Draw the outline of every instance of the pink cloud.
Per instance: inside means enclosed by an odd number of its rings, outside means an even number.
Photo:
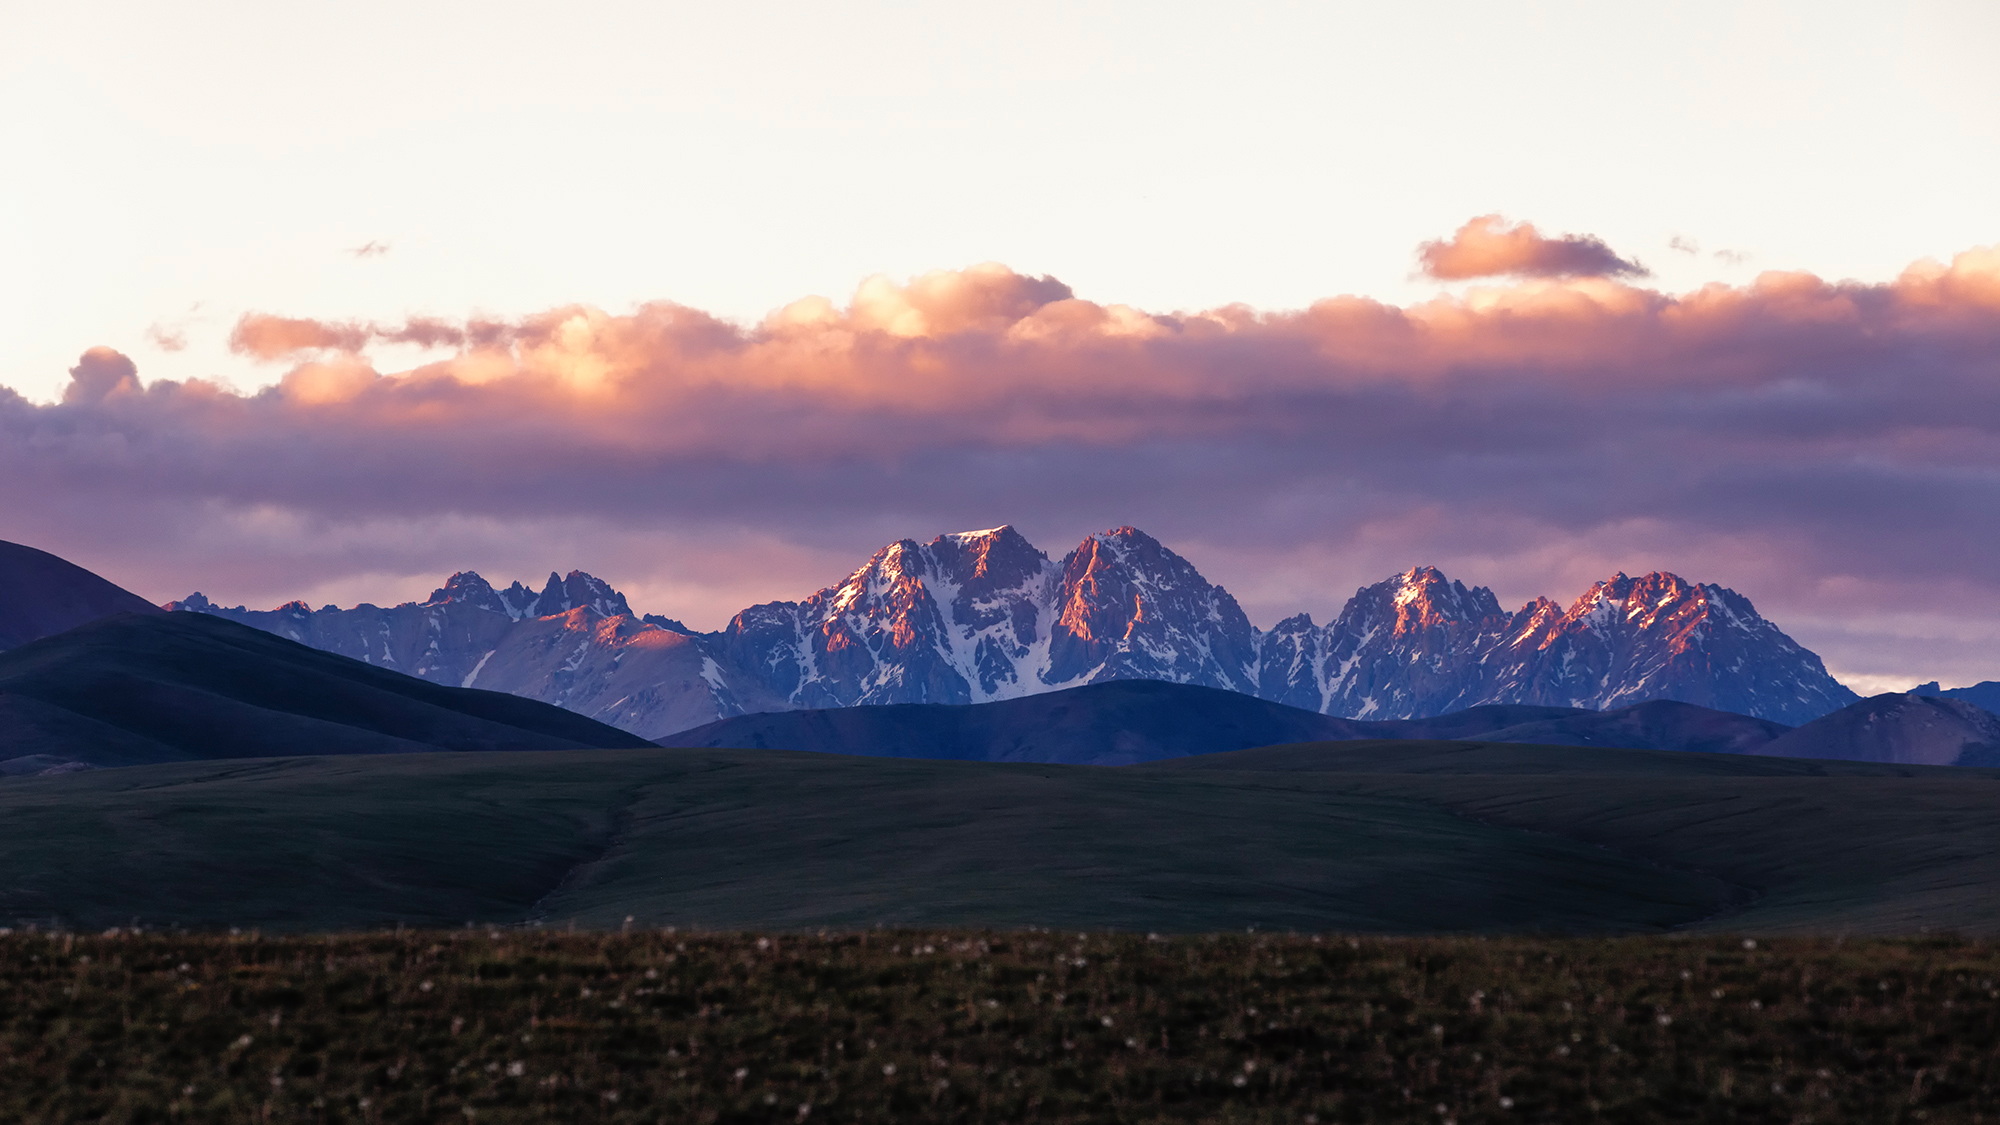
[[[280,359],[305,351],[332,349],[358,351],[367,344],[372,334],[367,328],[352,324],[334,324],[306,318],[291,318],[251,312],[240,318],[229,339],[229,347],[234,352],[264,360]]]
[[[1080,298],[1059,282],[992,266],[863,284],[846,304],[810,297],[747,327],[666,302],[619,314],[577,305],[504,322],[355,325],[247,317],[234,336],[251,356],[308,356],[272,388],[244,395],[199,382],[140,385],[129,361],[106,349],[85,355],[63,404],[38,407],[0,389],[0,536],[130,563],[114,576],[164,600],[201,573],[309,575],[312,586],[345,590],[387,567],[417,585],[457,568],[505,565],[504,573],[603,565],[618,582],[716,602],[645,607],[712,625],[742,604],[721,574],[793,575],[761,596],[797,596],[889,539],[1013,521],[1050,550],[1100,527],[1131,522],[1213,564],[1211,578],[1250,590],[1267,626],[1286,602],[1323,614],[1357,586],[1417,562],[1453,562],[1455,577],[1566,598],[1575,575],[1532,582],[1549,567],[1673,568],[1737,586],[1779,617],[1825,622],[1834,665],[1867,673],[1907,620],[1947,588],[1987,639],[1941,643],[1912,675],[1961,680],[2000,646],[2000,359],[2000,249],[1915,265],[1891,283],[1857,285],[1780,272],[1674,296],[1603,276],[1527,280],[1403,307],[1352,297],[1276,314],[1236,306],[1169,316]],[[439,347],[439,359],[409,371],[381,372],[366,353],[378,341]],[[688,568],[699,543],[782,543],[765,556]],[[622,546],[592,562],[599,540]]]
[[[1601,240],[1592,236],[1566,235],[1559,238],[1545,238],[1530,222],[1510,225],[1498,214],[1472,218],[1449,239],[1429,241],[1419,247],[1419,259],[1424,273],[1442,281],[1498,276],[1541,277],[1644,277],[1650,272],[1638,263],[1620,257]],[[1675,239],[1675,248],[1684,249],[1681,239]]]

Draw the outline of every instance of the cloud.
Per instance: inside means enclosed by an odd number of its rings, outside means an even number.
[[[1422,561],[1515,598],[1574,595],[1587,575],[1662,567],[1736,587],[1850,673],[1998,679],[2000,514],[2000,248],[1914,265],[1890,283],[1860,284],[1778,272],[1673,296],[1607,277],[1536,278],[1403,306],[1344,296],[1285,313],[1234,306],[1170,316],[1081,298],[1060,282],[991,265],[862,284],[846,303],[808,297],[747,326],[668,302],[617,313],[575,305],[506,321],[351,324],[256,315],[236,325],[233,347],[293,365],[275,385],[247,395],[199,381],[140,384],[129,360],[105,349],[85,354],[63,403],[39,406],[0,389],[0,536],[71,554],[161,601],[199,588],[212,597],[255,602],[382,584],[373,601],[429,591],[438,576],[467,566],[512,575],[578,567],[686,601],[644,606],[712,628],[749,600],[798,596],[834,579],[886,540],[1011,521],[1056,553],[1089,531],[1129,521],[1157,535],[1242,594],[1260,624],[1299,608],[1324,618],[1357,586]],[[406,371],[378,370],[368,349],[391,341],[437,348],[435,360]],[[1942,618],[1960,631],[1918,650],[1907,622]]]
[[[1553,239],[1544,237],[1530,222],[1511,226],[1498,214],[1469,219],[1450,239],[1424,242],[1417,251],[1424,274],[1443,281],[1498,276],[1541,277],[1644,277],[1650,272],[1638,263],[1619,257],[1601,240],[1592,236],[1568,235]]]
[[[351,248],[346,252],[357,259],[384,256],[392,250],[392,244],[376,240],[371,240],[361,245]]]
[[[240,318],[229,338],[229,347],[233,352],[263,360],[281,359],[301,352],[332,349],[351,352],[360,351],[374,335],[370,328],[356,324],[338,324],[303,318],[291,318],[251,312]]]
[[[64,403],[96,403],[112,397],[132,394],[140,390],[136,364],[128,357],[110,347],[96,346],[83,353],[77,365],[70,368],[71,382],[65,389],[63,399]]]
[[[1669,241],[1670,248],[1678,252],[1697,256],[1701,251],[1698,241],[1690,237],[1675,234]]]

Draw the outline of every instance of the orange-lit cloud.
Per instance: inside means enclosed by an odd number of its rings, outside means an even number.
[[[1622,258],[1595,236],[1567,235],[1557,238],[1544,237],[1530,222],[1510,225],[1498,214],[1472,218],[1449,239],[1426,242],[1418,250],[1423,273],[1442,281],[1501,276],[1536,277],[1644,277],[1650,272],[1638,263]],[[1677,238],[1674,245],[1680,250],[1683,240]]]
[[[198,382],[140,385],[128,359],[103,349],[85,355],[63,404],[37,406],[0,389],[0,535],[58,549],[81,536],[96,553],[128,551],[164,600],[205,583],[203,567],[347,590],[394,558],[415,584],[494,558],[523,573],[590,565],[595,543],[621,543],[610,578],[641,588],[713,588],[675,570],[709,543],[777,539],[785,549],[711,570],[771,574],[769,558],[820,560],[828,572],[794,576],[762,596],[797,596],[887,539],[1012,521],[1047,545],[1126,521],[1229,567],[1210,577],[1260,592],[1245,601],[1266,625],[1287,607],[1327,612],[1356,586],[1416,562],[1453,563],[1464,577],[1517,593],[1571,593],[1530,573],[1569,558],[1577,568],[1662,566],[1740,587],[1781,620],[1901,621],[1949,590],[1958,629],[1989,621],[1986,635],[1933,644],[1924,678],[1962,676],[2000,633],[2000,256],[2000,248],[1917,265],[1886,284],[1837,283],[1785,272],[1673,296],[1609,277],[1540,278],[1480,287],[1407,307],[1345,297],[1282,313],[1233,306],[1169,316],[1078,297],[1064,284],[991,265],[862,284],[846,303],[808,297],[747,326],[665,302],[618,314],[576,305],[506,322],[335,324],[258,315],[238,324],[231,340],[246,354],[294,361],[277,385],[249,395]],[[1834,666],[1858,668],[1889,634],[1827,628]],[[408,371],[379,371],[368,349],[392,341],[438,348],[437,360]],[[711,625],[741,604],[647,606]]]
[[[330,349],[356,351],[366,345],[371,335],[368,329],[354,324],[338,325],[305,318],[290,318],[252,312],[242,317],[231,333],[229,344],[232,351],[264,360],[280,359],[304,351]]]

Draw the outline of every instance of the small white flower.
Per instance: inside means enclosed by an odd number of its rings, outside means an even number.
[[[1502,1096],[1499,1100],[1500,1107],[1504,1109],[1511,1109],[1514,1104],[1512,1097]]]
[[[1232,1081],[1232,1085],[1239,1088],[1244,1087],[1247,1083],[1247,1078],[1240,1074],[1233,1077]]]
[[[1113,1026],[1113,1019],[1109,1015],[1101,1017],[1102,1026],[1109,1027]]]
[[[885,1077],[894,1077],[897,1067],[893,1063],[889,1063],[882,1066],[882,1072]]]
[[[525,1073],[525,1064],[520,1061],[512,1061],[507,1064],[506,1071],[510,1077],[522,1077]]]
[[[1662,1027],[1670,1026],[1674,1020],[1668,1013],[1661,1013],[1656,1016],[1656,1023]]]
[[[434,986],[433,981],[425,980],[419,985],[420,991],[428,993],[433,990]]]
[[[1742,943],[1742,947],[1746,950],[1754,950],[1757,946],[1755,939],[1749,939],[1745,938]]]

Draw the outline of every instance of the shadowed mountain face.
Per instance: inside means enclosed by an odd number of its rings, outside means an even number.
[[[1842,759],[1858,761],[1931,765],[2000,766],[2000,717],[1962,700],[1907,693],[1890,693],[1871,697],[1798,728],[1753,751],[1759,755]]]
[[[1943,690],[1937,680],[1914,688],[1910,694],[1960,700],[1990,712],[2000,713],[2000,681],[1985,681],[1966,687]]]
[[[0,654],[0,772],[17,774],[87,766],[117,766],[194,759],[260,757],[291,754],[359,754],[486,750],[557,750],[650,745],[635,736],[570,712],[507,694],[444,687],[319,651],[245,626],[200,614],[119,614]]]
[[[1354,739],[1399,740],[1477,739],[1485,741],[1742,753],[1787,731],[1783,725],[1664,700],[1609,712],[1510,705],[1483,706],[1431,719],[1367,722],[1331,717],[1218,689],[1151,681],[1114,681],[1010,700],[964,706],[884,705],[741,716],[666,737],[660,743],[677,747],[783,749],[866,756],[1117,766],[1285,743]]]
[[[552,573],[540,593],[518,582],[499,590],[472,571],[454,574],[424,602],[381,607],[366,603],[347,609],[327,605],[315,611],[300,601],[264,611],[215,606],[199,592],[166,607],[235,621],[323,650],[441,684],[510,693],[564,708],[645,737],[684,729],[727,716],[788,706],[753,676],[710,654],[710,646],[670,618],[634,615],[623,595],[596,577],[574,570],[564,577]]]
[[[158,609],[143,599],[86,570],[53,555],[25,546],[0,540],[0,652],[115,613],[159,613]]]

